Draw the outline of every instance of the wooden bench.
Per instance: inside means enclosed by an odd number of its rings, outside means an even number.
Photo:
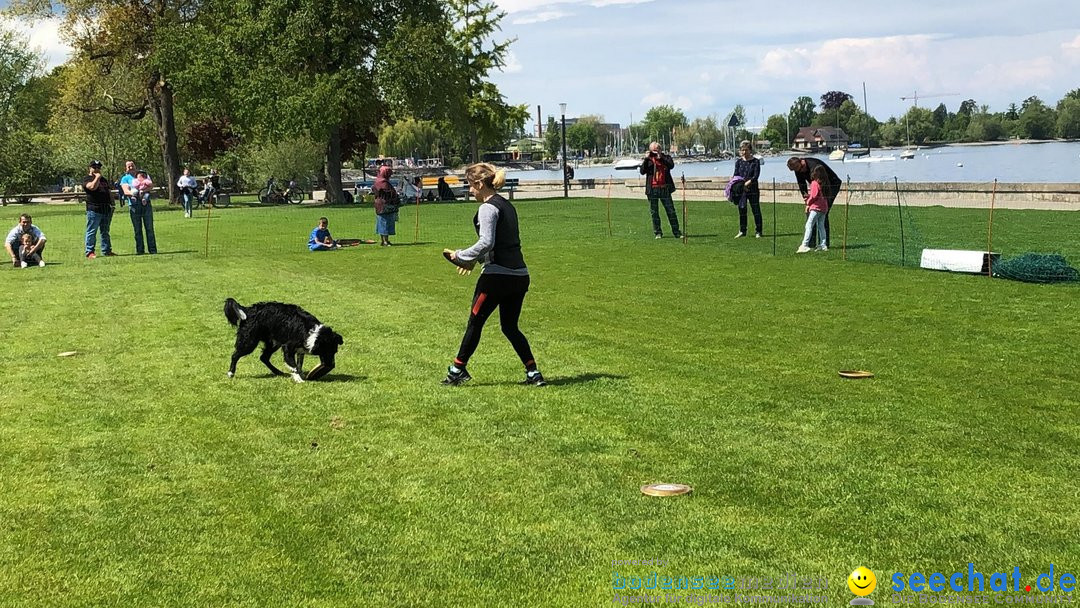
[[[422,184],[424,188],[432,188],[437,187],[438,181],[440,177],[444,178],[447,184],[452,188],[464,186],[464,183],[455,175],[446,175],[444,176],[426,176],[422,177]]]
[[[468,199],[469,195],[467,184],[456,175],[437,175],[433,176],[422,176],[422,185],[424,189],[437,189],[439,179],[442,177],[458,199]]]

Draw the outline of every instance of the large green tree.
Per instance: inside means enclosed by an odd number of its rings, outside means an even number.
[[[791,137],[792,141],[800,128],[804,127],[813,126],[813,122],[815,115],[815,105],[813,99],[808,96],[801,96],[792,105],[788,113],[791,132]]]
[[[830,91],[821,95],[820,100],[820,106],[822,110],[822,114],[819,118],[821,124],[832,124],[839,127],[843,124],[841,120],[839,111],[843,104],[851,100],[852,96],[846,92],[838,91]],[[828,117],[824,116],[829,113],[834,114],[832,123],[828,123]]]
[[[175,183],[181,171],[176,122],[175,88],[172,77],[184,47],[191,43],[182,36],[205,5],[200,0],[13,0],[9,8],[10,13],[37,19],[59,15],[63,20],[62,34],[73,50],[73,61],[86,77],[68,82],[79,89],[79,109],[84,112],[104,112],[139,120],[149,116],[153,121],[171,200],[176,198]]]
[[[50,148],[44,134],[50,109],[57,95],[54,79],[41,75],[41,57],[30,49],[26,37],[5,28],[0,28],[0,190],[4,194],[37,190],[53,178]]]
[[[905,115],[902,120],[906,143],[928,143],[938,138],[938,129],[934,121],[933,112],[929,109],[912,106]]]
[[[1064,96],[1057,105],[1057,123],[1056,125],[1058,137],[1071,139],[1080,138],[1080,89],[1075,89]]]
[[[711,116],[700,118],[696,118],[690,123],[689,128],[692,138],[691,145],[696,144],[701,144],[708,151],[713,151],[718,147],[722,137],[716,118]]]
[[[688,124],[685,114],[680,110],[668,105],[660,105],[652,108],[647,112],[641,124],[643,136],[649,141],[659,141],[668,142],[672,141],[672,137],[675,127],[682,127]]]
[[[562,131],[562,124],[553,117],[549,117],[544,134],[544,150],[547,158],[554,159],[558,157],[561,153]]]
[[[600,124],[603,120],[601,116],[586,115],[578,118],[576,122],[567,129],[567,142],[570,149],[581,152],[589,151],[591,153],[600,147],[603,135]]]
[[[1026,99],[1023,103],[1019,118],[1020,133],[1022,137],[1034,139],[1048,139],[1054,137],[1056,119],[1053,109],[1048,107],[1035,95]]]

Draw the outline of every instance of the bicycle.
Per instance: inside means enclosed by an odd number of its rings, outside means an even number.
[[[284,191],[280,189],[275,179],[272,176],[267,182],[267,186],[260,190],[258,194],[258,199],[261,203],[268,204],[300,204],[305,198],[305,192],[297,186],[295,180],[290,180]]]

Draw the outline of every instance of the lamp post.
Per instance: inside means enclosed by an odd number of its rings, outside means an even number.
[[[567,103],[560,103],[561,121],[562,154],[562,158],[564,165],[562,170],[564,187],[564,198],[568,198],[568,182],[566,169],[568,165],[566,142],[566,121],[565,117],[566,107]]]

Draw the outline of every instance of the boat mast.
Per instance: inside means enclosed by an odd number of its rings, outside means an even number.
[[[864,115],[866,127],[864,130],[866,142],[865,143],[867,150],[867,155],[869,155],[871,149],[869,127],[870,126],[866,92],[865,81],[862,84],[864,99]]]

